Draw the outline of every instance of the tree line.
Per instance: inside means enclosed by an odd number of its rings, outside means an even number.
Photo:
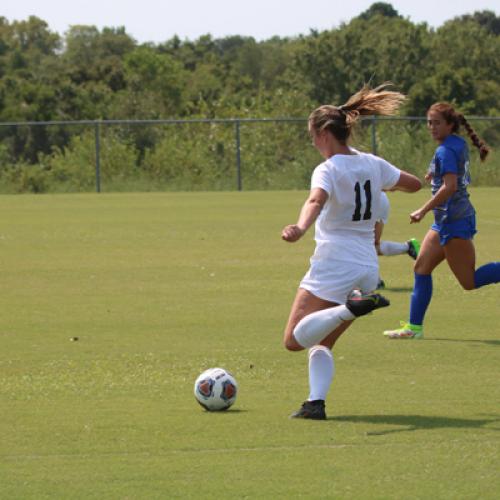
[[[377,2],[357,17],[333,29],[290,38],[275,37],[261,41],[241,36],[215,38],[208,34],[193,40],[181,40],[177,35],[161,43],[138,43],[121,27],[72,26],[63,36],[51,31],[45,21],[37,17],[11,22],[0,16],[0,122],[69,120],[261,117],[306,117],[313,108],[324,103],[341,104],[366,81],[376,85],[388,80],[409,96],[401,114],[423,116],[430,103],[440,100],[452,102],[467,115],[500,116],[500,18],[492,11],[482,11],[450,19],[437,29],[405,19],[389,3]],[[68,146],[74,134],[67,128],[25,130],[18,128],[0,128],[0,169],[20,162],[39,163],[41,155],[49,155]],[[149,134],[136,133],[134,139],[139,167],[147,148],[155,146],[155,139]]]

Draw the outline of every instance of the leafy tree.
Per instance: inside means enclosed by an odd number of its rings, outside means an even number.
[[[408,110],[409,114],[418,115],[423,115],[433,102],[442,101],[449,102],[458,106],[465,112],[474,111],[471,104],[475,102],[476,96],[476,88],[474,84],[474,75],[471,69],[465,68],[454,70],[445,65],[437,65],[431,75],[420,81],[412,88]]]
[[[181,64],[167,53],[161,53],[153,47],[144,44],[126,55],[123,63],[126,88],[115,94],[113,102],[109,109],[110,115],[117,119],[128,119],[132,117],[139,119],[163,119],[178,116],[183,113],[185,105],[185,90],[187,78],[186,73]],[[153,147],[157,139],[157,129],[150,127],[132,127],[130,141],[139,152],[139,157],[141,160],[147,147]]]
[[[343,103],[362,83],[370,82],[377,84],[388,80],[393,82],[401,89],[406,91],[417,81],[422,70],[422,61],[426,60],[429,53],[429,35],[426,25],[414,25],[410,21],[395,17],[374,16],[371,20],[356,19],[336,30],[328,31],[315,35],[303,40],[303,46],[297,56],[298,71],[308,76],[311,88],[311,97],[319,102]]]
[[[113,91],[119,91],[125,87],[125,79],[123,69],[123,58],[135,48],[135,41],[126,33],[125,28],[104,28],[101,32],[94,26],[72,26],[65,36],[66,47],[62,57],[72,81],[79,85],[84,85],[90,82],[100,82],[105,84]]]
[[[57,90],[60,77],[58,55],[62,42],[58,35],[50,32],[46,22],[32,15],[27,21],[15,21],[10,25],[4,18],[0,18],[0,121],[44,121],[58,118],[58,101]],[[8,131],[1,131],[2,135],[10,135],[7,141],[9,153],[12,157],[36,161],[38,152],[50,150],[52,140],[57,142],[57,135],[47,128],[35,127],[26,127]]]
[[[447,22],[435,32],[431,48],[434,61],[444,63],[452,69],[469,68],[473,71],[477,80],[484,80],[497,79],[500,72],[500,37],[492,34],[480,25],[472,20],[463,21],[453,20]]]
[[[179,63],[167,54],[161,54],[153,48],[145,45],[137,48],[124,57],[124,71],[127,93],[130,98],[128,111],[137,116],[152,118],[163,118],[174,115],[182,111],[184,105],[183,98],[183,91],[186,81],[185,71]],[[152,106],[142,107],[149,99]]]
[[[358,16],[361,19],[365,20],[369,20],[375,16],[379,15],[380,16],[392,18],[397,17],[401,17],[397,11],[393,7],[390,3],[382,2],[377,2],[372,4],[368,9]]]
[[[435,91],[434,100],[440,99],[454,102],[464,110],[476,114],[490,114],[499,108],[498,92],[491,93],[490,98],[486,98],[487,93],[498,88],[498,76],[500,72],[500,37],[492,34],[476,22],[470,19],[464,20],[456,19],[446,23],[433,34],[429,56],[426,66],[426,75],[421,77],[410,92],[412,112],[419,114],[425,113],[425,109],[416,103],[422,102],[422,92],[427,93],[429,97],[423,100],[428,102]]]
[[[477,23],[487,31],[491,34],[496,35],[500,35],[500,16],[496,16],[495,12],[488,10],[482,11],[477,11],[472,14],[463,15],[457,19],[460,21],[469,21],[471,20]]]

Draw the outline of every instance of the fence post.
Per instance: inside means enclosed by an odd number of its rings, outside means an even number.
[[[236,150],[236,165],[237,183],[237,187],[238,191],[242,191],[241,165],[240,142],[240,121],[236,119],[235,124],[235,128]]]
[[[96,192],[99,193],[101,192],[100,177],[100,122],[96,120],[95,125],[95,168],[96,188]]]
[[[376,122],[377,118],[376,115],[372,115],[371,129],[372,149],[372,154],[376,155],[377,153],[377,149],[376,130]]]

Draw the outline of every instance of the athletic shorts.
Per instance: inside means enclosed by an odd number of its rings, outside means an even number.
[[[451,238],[458,238],[468,240],[473,239],[473,236],[477,233],[475,215],[473,215],[453,222],[441,224],[434,223],[431,227],[432,230],[438,232],[441,246],[445,246]]]
[[[322,260],[320,261],[313,261],[308,271],[300,283],[299,287],[308,291],[317,297],[325,300],[339,304],[345,304],[348,296],[354,289],[358,289],[365,293],[369,293],[376,289],[379,278],[379,271],[377,266],[369,266],[332,260]]]

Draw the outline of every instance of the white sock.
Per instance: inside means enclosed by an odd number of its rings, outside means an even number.
[[[355,319],[355,316],[349,311],[345,305],[340,305],[334,307],[314,312],[301,319],[294,329],[293,334],[297,342],[305,348],[309,348],[318,344],[344,321],[349,321]]]
[[[380,241],[380,251],[382,255],[389,256],[397,255],[407,253],[409,249],[408,243],[401,243],[390,241]]]
[[[309,383],[310,391],[308,399],[309,401],[320,400],[325,400],[335,374],[335,368],[333,354],[327,347],[320,345],[316,345],[309,350]]]

